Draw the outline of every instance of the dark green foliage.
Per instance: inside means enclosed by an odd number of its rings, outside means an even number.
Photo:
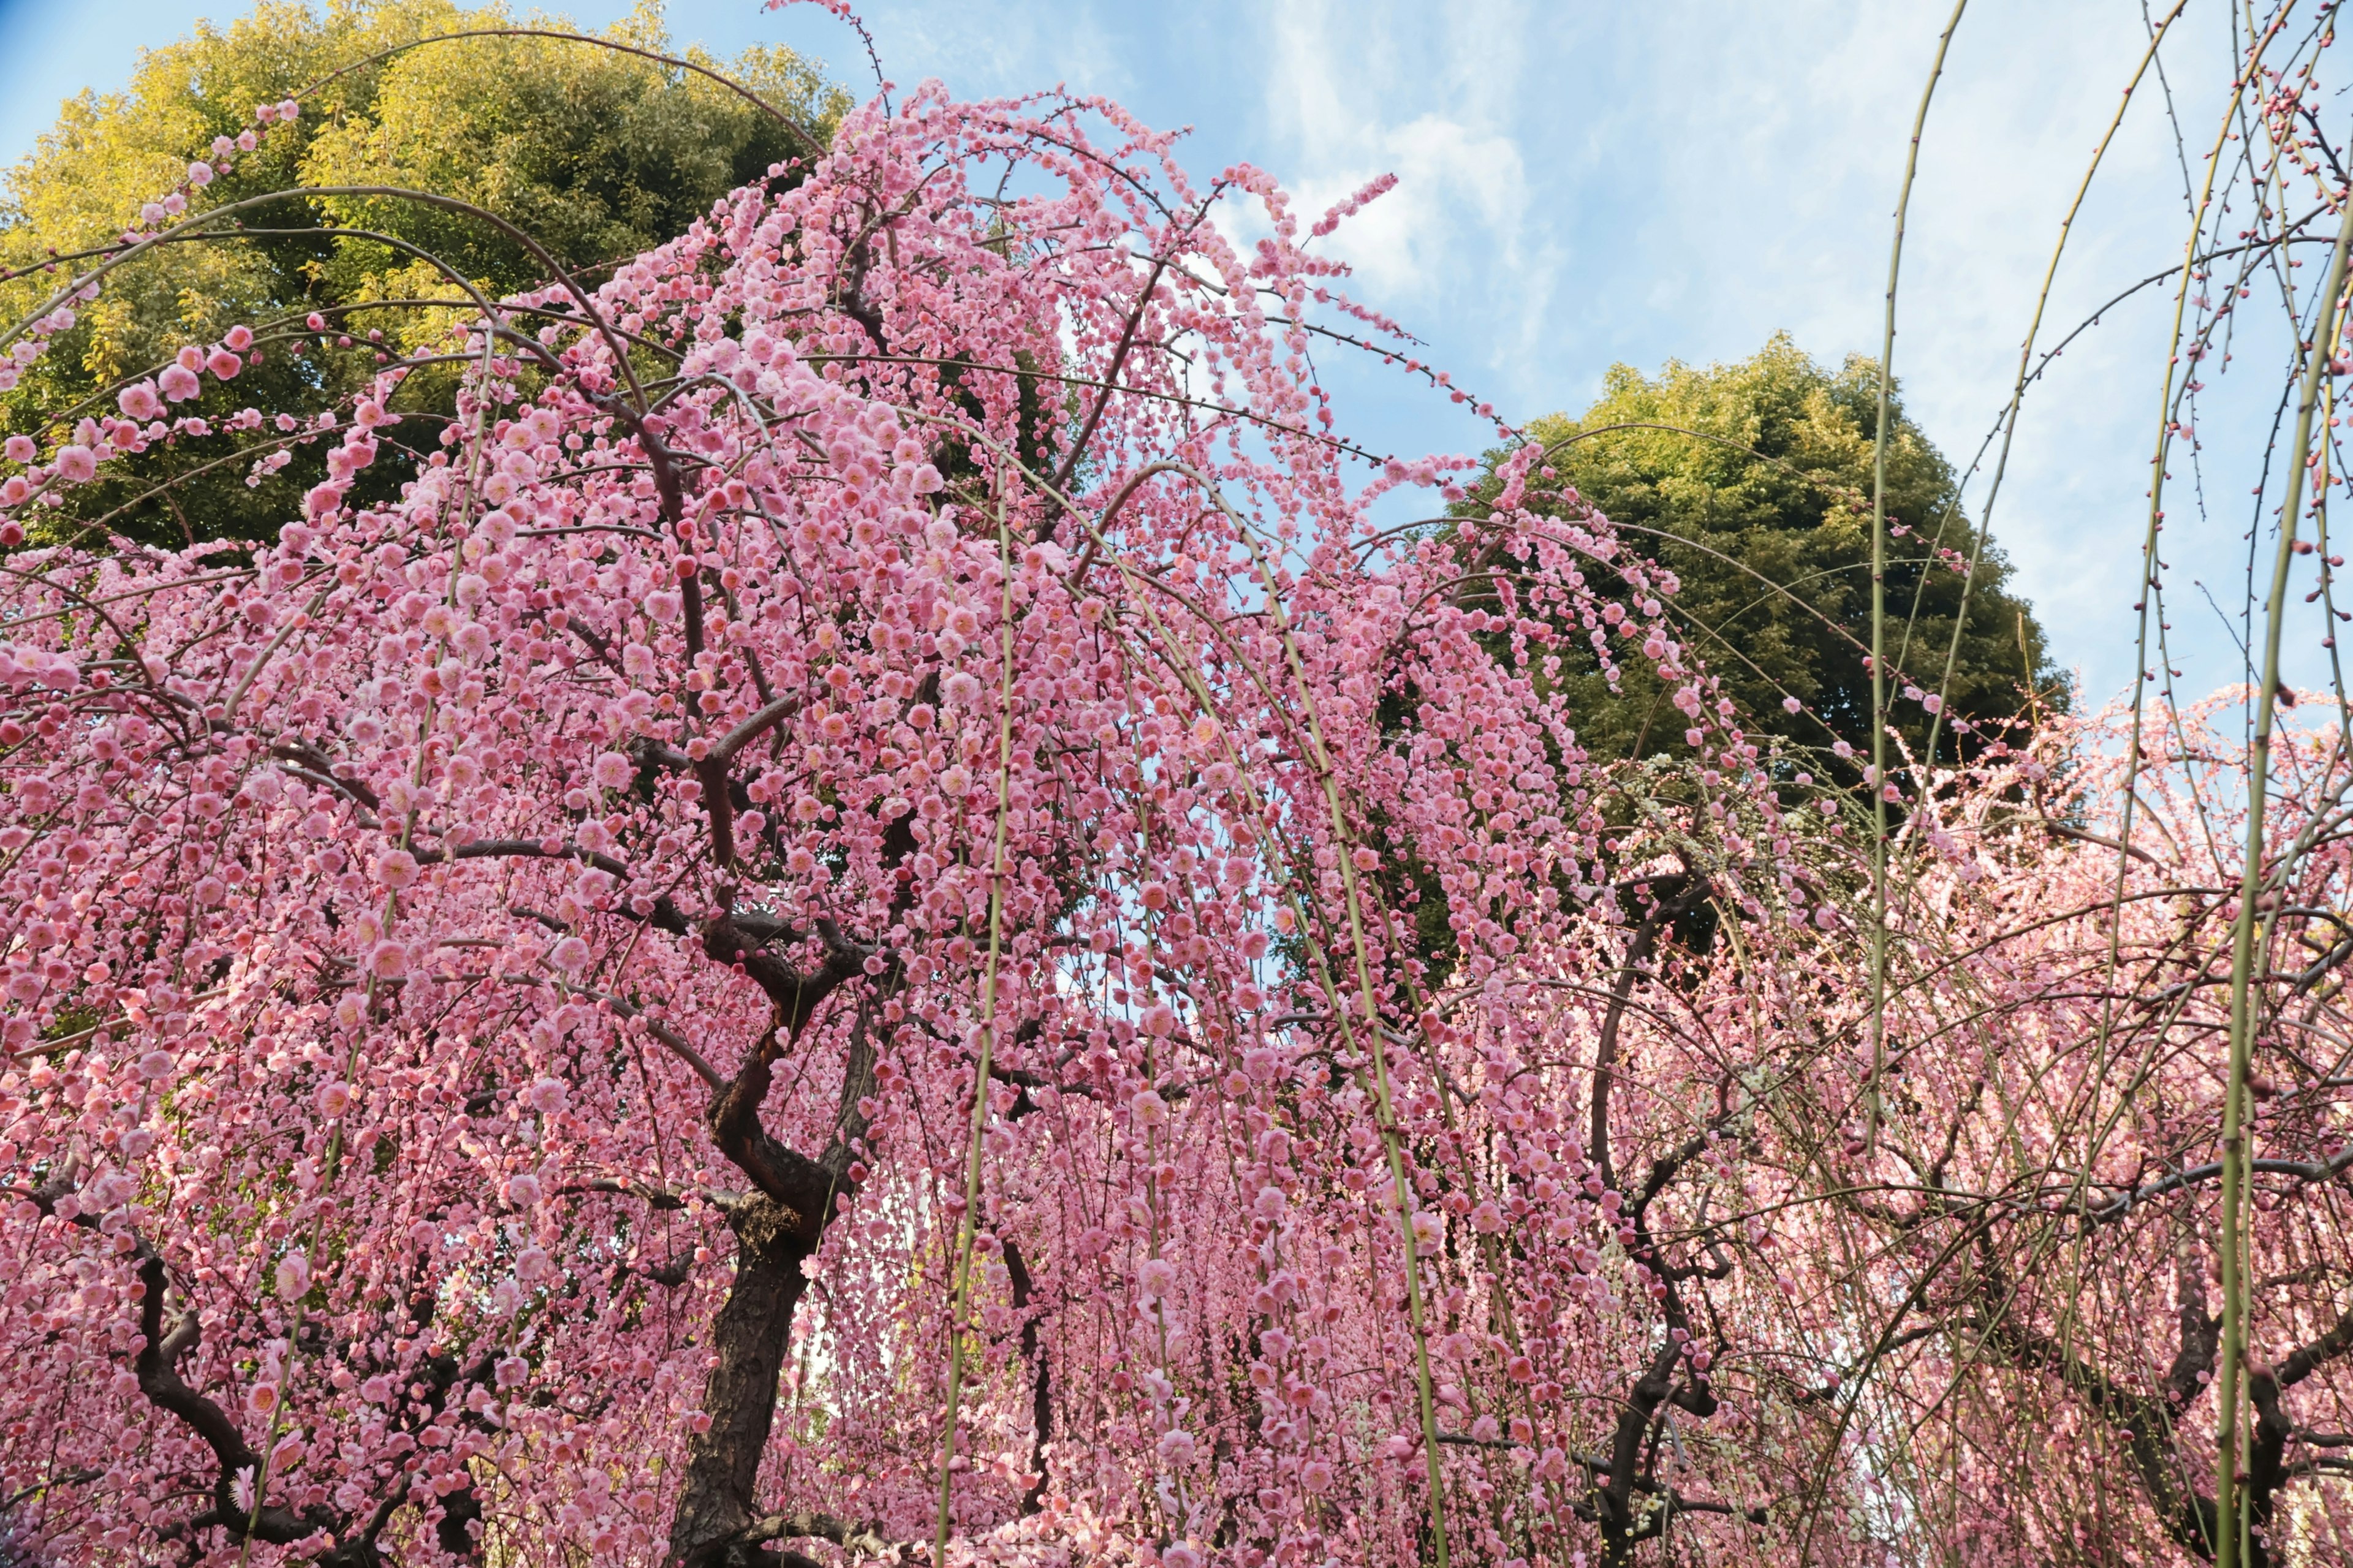
[[[1833,374],[1778,335],[1752,359],[1698,370],[1672,361],[1652,380],[1622,364],[1610,369],[1603,395],[1577,421],[1558,416],[1534,423],[1561,481],[1618,524],[1628,544],[1672,569],[1682,584],[1669,604],[1676,632],[1725,683],[1750,735],[1778,735],[1810,751],[1843,739],[1859,752],[1869,751],[1870,535],[1877,388],[1875,362],[1853,355]],[[1976,530],[1957,508],[1952,467],[1895,405],[1887,457],[1888,516],[1886,592],[1894,723],[1915,753],[1926,745],[1931,718],[1922,702],[1903,698],[1907,680],[1928,693],[1945,687],[1947,716],[1993,721],[2015,714],[2034,694],[2045,709],[2065,706],[2066,689],[2048,662],[2042,632],[2029,607],[2006,586],[2010,568],[1998,549],[1988,549],[1978,565],[1948,685],[1944,673],[1965,582],[1955,567],[1977,549]],[[1620,691],[1609,689],[1588,658],[1566,675],[1580,736],[1597,760],[1684,752],[1684,720],[1645,660],[1630,658]],[[1852,771],[1818,756],[1808,765],[1841,777]],[[1938,749],[1950,757],[1956,736],[1948,721]],[[1805,706],[1798,715],[1784,710],[1789,695]]]
[[[813,152],[794,130],[710,79],[610,49],[551,38],[476,37],[427,44],[363,65],[387,48],[467,29],[520,25],[501,8],[469,10],[444,0],[335,0],[322,15],[282,0],[265,0],[248,17],[147,53],[125,92],[73,99],[32,155],[9,173],[0,218],[0,264],[36,270],[0,289],[12,320],[57,286],[42,258],[109,244],[215,140],[248,127],[253,110],[355,67],[304,100],[303,114],[199,195],[196,211],[301,186],[384,184],[448,195],[491,210],[527,232],[566,269],[590,274],[681,233],[724,193]],[[522,246],[476,218],[390,197],[305,196],[249,210],[238,239],[162,247],[120,269],[70,331],[0,405],[6,430],[30,432],[111,409],[113,389],[154,369],[183,342],[208,343],[239,321],[263,336],[263,363],[182,412],[330,408],[375,365],[367,331],[396,332],[405,350],[428,342],[464,305],[466,293],[430,260],[343,231],[369,230],[417,247],[492,297],[544,282],[544,267]],[[269,535],[297,510],[317,453],[251,488],[244,459],[188,478],[235,448],[214,437],[112,466],[121,473],[75,493],[58,531],[93,523],[158,542]],[[770,47],[729,61],[723,71],[823,140],[849,106],[847,97],[791,52]],[[659,5],[647,4],[607,37],[640,48],[671,54]],[[404,404],[429,413],[447,381],[426,375],[404,388]],[[323,342],[301,328],[314,310],[331,321]],[[399,435],[430,444],[437,430],[422,419]],[[399,300],[448,301],[443,309],[393,308]]]

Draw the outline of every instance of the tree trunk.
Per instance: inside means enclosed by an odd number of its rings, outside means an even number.
[[[765,1559],[747,1533],[761,1513],[754,1500],[797,1305],[807,1284],[800,1267],[808,1251],[796,1236],[800,1217],[762,1194],[741,1202],[729,1217],[737,1238],[736,1273],[727,1299],[714,1321],[712,1340],[718,1360],[708,1378],[703,1406],[711,1426],[690,1439],[685,1485],[672,1524],[670,1556],[684,1568],[751,1568]]]

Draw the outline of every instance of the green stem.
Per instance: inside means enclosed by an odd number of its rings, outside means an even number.
[[[2263,830],[2284,606],[2299,524],[2309,484],[2306,465],[2321,382],[2333,351],[2348,250],[2353,247],[2353,192],[2348,194],[2309,347],[2283,501],[2274,575],[2266,605],[2263,661],[2250,758],[2245,853],[2232,934],[2229,1062],[2222,1126],[2220,1259],[2222,1308],[2218,1376],[2217,1568],[2236,1568],[2242,1560],[2242,1503],[2239,1485],[2242,1382],[2247,1310],[2247,1285],[2242,1256],[2247,1163],[2245,1108],[2253,1024],[2252,984],[2256,949],[2257,905],[2263,883]]]
[[[1885,296],[1883,349],[1879,365],[1873,459],[1873,502],[1871,543],[1873,694],[1871,721],[1873,828],[1870,961],[1872,1068],[1868,1096],[1870,1131],[1874,1139],[1881,1115],[1879,1085],[1885,1065],[1886,878],[1888,826],[1885,794],[1887,784],[1885,628],[1885,587],[1886,452],[1891,404],[1891,374],[1900,261],[1909,198],[1916,173],[1919,148],[1931,100],[1968,0],[1956,0],[1916,110],[1897,207]]]
[[[988,942],[982,985],[979,1049],[950,1321],[947,1411],[943,1441],[934,1546],[934,1568],[945,1568],[951,1514],[953,1479],[965,1357],[965,1324],[969,1310],[972,1255],[976,1239],[994,1045],[996,1001],[1002,940],[1003,896],[1009,802],[1014,660],[1013,581],[1009,525],[1001,504],[998,512],[1002,594],[1000,612],[1001,662],[997,809],[991,867]]]
[[[2002,439],[1989,482],[1968,571],[1964,574],[1960,598],[1937,690],[1944,703],[1950,703],[1952,679],[1974,586],[1990,531],[1993,510],[2002,487],[2023,400],[2031,377],[2033,351],[2053,284],[2075,220],[2118,130],[2172,23],[2179,18],[2189,0],[2177,0],[2171,10],[2154,26],[2143,57],[2123,90],[2117,109],[2093,155],[2064,217],[2043,278],[2021,351],[2011,395],[2001,423]],[[2183,284],[2176,304],[2187,296],[2200,224],[2193,220],[2189,254],[2185,258]],[[1942,704],[1932,721],[1925,761],[1933,765],[1944,711]],[[2154,486],[2151,494],[2152,513],[2158,504]],[[2175,325],[2177,344],[2180,320],[2178,308]],[[2215,166],[2210,161],[2209,194]]]

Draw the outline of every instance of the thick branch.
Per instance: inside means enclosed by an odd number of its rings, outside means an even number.
[[[883,1536],[876,1523],[854,1524],[832,1515],[811,1512],[772,1514],[754,1522],[748,1532],[752,1540],[762,1542],[795,1539],[821,1540],[839,1545],[854,1557],[896,1558],[905,1553],[908,1548]]]
[[[1620,1031],[1633,985],[1655,951],[1661,934],[1673,921],[1708,897],[1709,886],[1705,879],[1688,875],[1667,879],[1680,884],[1676,891],[1653,902],[1629,944],[1620,973],[1612,986],[1596,1050],[1588,1142],[1592,1158],[1606,1185],[1615,1185],[1609,1144],[1609,1100]]]
[[[2169,1410],[2178,1416],[2199,1396],[2213,1369],[2219,1343],[2220,1319],[2206,1310],[2204,1259],[2197,1247],[2185,1238],[2178,1253],[2176,1271],[2179,1347],[2167,1374],[2167,1400]]]
[[[141,1295],[142,1346],[132,1365],[140,1391],[149,1403],[185,1425],[211,1450],[217,1471],[211,1488],[215,1505],[184,1528],[217,1526],[238,1537],[249,1533],[270,1544],[289,1544],[338,1522],[330,1518],[299,1516],[284,1508],[237,1506],[234,1488],[241,1473],[258,1486],[261,1462],[233,1419],[217,1404],[191,1388],[178,1374],[178,1364],[201,1341],[201,1320],[194,1309],[183,1313],[166,1331],[163,1321],[169,1279],[164,1258],[143,1237],[130,1232]],[[58,1201],[79,1187],[79,1170],[70,1164],[27,1196],[44,1215],[55,1217]],[[69,1223],[99,1232],[100,1216],[79,1212]]]
[[[2135,1206],[2165,1194],[2219,1178],[2224,1169],[2221,1162],[2212,1162],[2177,1172],[2144,1186],[2127,1192],[2103,1205],[2084,1210],[2086,1219],[2095,1222],[2108,1222],[2124,1217]],[[2353,1166],[2353,1147],[2332,1159],[2307,1163],[2273,1158],[2257,1158],[2246,1163],[2253,1173],[2292,1176],[2309,1183],[2327,1180]]]
[[[1645,1489],[1639,1468],[1644,1440],[1660,1408],[1671,1394],[1681,1358],[1679,1346],[1671,1342],[1662,1346],[1630,1391],[1615,1425],[1606,1473],[1594,1495],[1594,1508],[1603,1538],[1604,1563],[1617,1568],[1630,1561],[1632,1545],[1655,1534],[1664,1522],[1658,1507],[1639,1505],[1636,1499]]]
[[[732,730],[706,753],[705,763],[716,762],[723,769],[746,746],[768,730],[796,713],[803,704],[799,694],[788,694],[767,703]]]
[[[758,1190],[725,1211],[737,1237],[736,1276],[710,1335],[714,1360],[702,1403],[711,1426],[690,1441],[685,1481],[672,1524],[670,1549],[680,1568],[778,1568],[779,1555],[763,1551],[765,1542],[800,1531],[790,1525],[818,1517],[765,1514],[755,1505],[755,1489],[772,1424],[795,1310],[806,1283],[800,1262],[816,1250],[841,1200],[856,1191],[855,1164],[870,1124],[867,1108],[878,1087],[872,1028],[876,997],[868,990],[849,1029],[833,1132],[822,1152],[813,1160],[772,1138],[760,1119],[776,1060],[791,1047],[825,997],[882,955],[850,940],[829,920],[818,921],[815,934],[826,951],[818,970],[808,975],[762,950],[764,942],[725,909],[703,927],[706,955],[740,969],[762,986],[774,1006],[773,1022],[732,1078],[720,1084],[706,1114],[713,1140]],[[885,850],[894,866],[915,847],[903,822],[885,834]],[[889,984],[897,970],[885,960],[877,979]]]
[[[809,1250],[803,1216],[756,1194],[728,1213],[737,1241],[736,1274],[728,1296],[712,1326],[710,1341],[716,1360],[706,1383],[702,1408],[711,1425],[689,1441],[685,1483],[672,1522],[670,1552],[681,1568],[752,1568],[764,1561],[757,1545],[780,1532],[761,1530],[754,1504],[759,1469],[768,1444],[784,1358],[788,1352],[795,1309],[807,1283],[800,1266]]]
[[[2353,1350],[2353,1309],[2348,1309],[2326,1332],[2295,1350],[2278,1365],[2277,1381],[2281,1387],[2290,1387],[2301,1382],[2324,1364]]]
[[[2194,1491],[2172,1440],[2172,1413],[2162,1400],[2129,1390],[2056,1341],[2018,1321],[2005,1304],[1987,1326],[1981,1342],[2021,1368],[2050,1373],[2110,1426],[2131,1433],[2126,1443],[2129,1463],[2168,1539],[2202,1559],[2211,1560],[2218,1514],[2213,1500]],[[2263,1568],[2269,1562],[2259,1534],[2247,1568]],[[1993,1280],[1979,1288],[1984,1295],[1996,1295]]]
[[[1003,1241],[1003,1256],[1008,1277],[1013,1311],[1021,1320],[1020,1344],[1023,1355],[1032,1365],[1031,1410],[1033,1426],[1029,1470],[1031,1479],[1024,1493],[1020,1510],[1024,1517],[1040,1511],[1048,1478],[1044,1451],[1053,1431],[1050,1356],[1041,1339],[1039,1319],[1030,1311],[1035,1288],[1019,1247],[1009,1237]]]
[[[284,739],[272,745],[270,754],[274,759],[292,765],[290,771],[299,772],[310,781],[332,789],[373,813],[381,810],[381,802],[371,788],[360,781],[343,778],[335,773],[332,760],[312,744],[297,739]]]
[[[776,1010],[780,1026],[786,1037],[797,1037],[825,999],[842,984],[863,973],[867,959],[876,956],[875,950],[849,941],[831,920],[818,920],[815,930],[826,951],[818,969],[807,973],[764,950],[765,941],[737,923],[732,912],[724,912],[704,924],[703,945],[708,957],[724,965],[741,964],[745,973],[761,986]]]
[[[710,1108],[711,1131],[722,1149],[761,1190],[726,1211],[738,1241],[735,1280],[711,1331],[716,1362],[707,1380],[703,1406],[712,1425],[690,1441],[686,1481],[672,1525],[670,1551],[682,1568],[776,1568],[775,1559],[759,1549],[780,1533],[755,1508],[756,1481],[768,1440],[796,1306],[807,1283],[799,1265],[818,1247],[841,1198],[857,1188],[849,1169],[870,1123],[861,1105],[877,1086],[868,1008],[861,1008],[849,1035],[833,1138],[815,1161],[786,1147],[767,1133],[758,1113],[771,1084],[773,1065],[790,1037],[779,1017]]]

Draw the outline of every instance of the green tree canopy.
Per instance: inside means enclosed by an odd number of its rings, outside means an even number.
[[[1700,369],[1672,361],[1653,379],[1620,363],[1609,371],[1603,395],[1577,419],[1557,415],[1533,423],[1559,478],[1619,526],[1628,545],[1668,567],[1681,581],[1668,608],[1681,636],[1726,687],[1751,733],[1777,734],[1810,751],[1843,742],[1868,752],[1871,521],[1877,391],[1876,362],[1856,355],[1830,372],[1778,333],[1751,359]],[[1978,723],[2013,716],[2035,691],[2044,707],[2063,706],[2066,691],[2047,660],[2043,633],[2026,603],[2008,589],[2009,563],[1990,547],[1967,579],[1958,569],[1978,548],[1951,466],[1891,399],[1886,592],[1894,721],[1915,752],[1928,742],[1929,710],[1902,695],[1906,682],[1946,694],[1946,714]],[[1636,658],[1613,694],[1590,662],[1567,673],[1581,737],[1598,759],[1683,752],[1685,721],[1651,668]],[[1967,617],[1947,684],[1944,671],[1967,585]],[[1955,734],[1948,721],[1939,749],[1950,756]]]
[[[720,195],[813,151],[794,128],[711,79],[633,54],[554,38],[480,37],[399,47],[470,28],[567,26],[436,0],[333,0],[322,13],[283,0],[264,0],[248,17],[144,53],[126,90],[69,100],[57,125],[5,178],[0,214],[0,265],[34,271],[0,288],[0,307],[20,315],[60,281],[40,261],[111,243],[216,140],[248,127],[253,110],[348,70],[304,100],[303,113],[197,196],[200,209],[306,185],[388,184],[455,197],[495,212],[529,234],[569,270],[591,272],[680,234]],[[162,247],[119,270],[73,329],[4,401],[6,429],[24,431],[111,405],[111,387],[153,368],[183,343],[213,342],[231,324],[290,321],[323,310],[336,332],[430,333],[437,313],[369,302],[464,298],[434,264],[351,231],[367,230],[424,249],[493,296],[542,283],[544,268],[522,247],[477,218],[396,199],[311,196],[256,209],[237,241]],[[266,533],[287,517],[311,475],[302,462],[251,488],[239,464],[140,500],[164,477],[223,457],[201,439],[120,468],[122,475],[79,492],[67,518],[161,541]],[[756,48],[723,64],[692,50],[681,57],[729,76],[822,141],[850,104],[809,62],[783,48]],[[282,343],[250,374],[272,384],[210,394],[224,405],[329,406],[374,361],[315,341]],[[671,54],[659,5],[649,2],[602,37],[650,53]],[[429,401],[435,384],[420,379],[404,395]]]

